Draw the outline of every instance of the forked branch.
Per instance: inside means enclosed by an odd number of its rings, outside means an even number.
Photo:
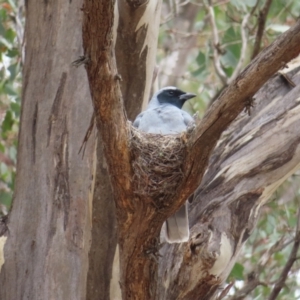
[[[155,295],[158,283],[157,279],[157,239],[162,222],[170,216],[187,198],[197,187],[201,180],[208,162],[209,157],[221,134],[244,108],[258,90],[276,71],[285,66],[288,61],[297,56],[300,50],[300,21],[292,28],[281,36],[258,56],[229,86],[212,106],[201,122],[187,139],[186,146],[186,158],[183,164],[183,182],[176,191],[177,197],[167,202],[161,211],[153,203],[144,201],[147,197],[137,196],[134,190],[132,180],[134,176],[131,164],[132,155],[129,145],[129,126],[125,115],[119,87],[113,47],[113,36],[114,4],[113,0],[98,1],[94,0],[85,0],[83,8],[83,35],[84,55],[88,58],[87,71],[93,103],[95,111],[98,129],[104,144],[104,150],[111,178],[118,215],[120,249],[121,253],[121,283],[123,298],[129,299],[150,299]]]

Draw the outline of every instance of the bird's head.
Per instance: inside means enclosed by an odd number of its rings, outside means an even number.
[[[196,95],[195,94],[187,93],[175,87],[165,87],[157,92],[156,94],[157,100],[158,100],[160,104],[170,104],[175,106],[181,109],[185,102],[190,99],[195,97]]]

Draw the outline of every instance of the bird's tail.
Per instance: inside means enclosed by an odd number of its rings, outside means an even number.
[[[188,203],[186,202],[176,213],[166,220],[166,234],[165,238],[168,243],[180,243],[188,241],[189,237],[189,231],[188,210],[188,206],[187,208]]]

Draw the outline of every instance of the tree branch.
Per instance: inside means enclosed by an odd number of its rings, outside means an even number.
[[[242,45],[240,58],[238,63],[232,75],[228,81],[229,83],[233,81],[238,75],[241,71],[246,55],[248,43],[247,33],[246,32],[247,24],[251,15],[250,13],[249,13],[244,16],[241,26],[241,29]]]
[[[123,299],[150,299],[155,292],[157,283],[152,281],[157,271],[157,266],[151,251],[158,242],[152,236],[158,236],[163,220],[163,216],[158,221],[153,216],[156,212],[156,208],[140,200],[134,192],[132,187],[132,183],[131,154],[129,150],[129,141],[128,126],[120,93],[118,81],[120,77],[116,70],[113,47],[114,1],[85,1],[82,9],[84,14],[83,23],[83,41],[85,56],[89,58],[89,62],[86,66],[98,129],[104,144],[104,151],[113,189],[116,206],[118,227],[118,240],[120,248],[120,276],[122,295]],[[145,29],[147,22],[153,21],[153,16],[148,12],[158,13],[160,1],[150,1],[148,7],[141,7],[145,13],[137,21],[137,26],[133,30]],[[148,45],[142,44],[143,54]],[[151,226],[153,219],[155,224]]]
[[[245,297],[251,293],[257,286],[261,285],[266,286],[266,284],[262,282],[260,282],[257,278],[253,278],[252,280],[246,282],[244,286],[238,291],[235,294],[235,295],[227,299],[232,300],[241,300],[245,299]]]
[[[209,299],[219,291],[219,286],[227,277],[235,263],[241,248],[252,232],[259,217],[260,209],[280,184],[300,166],[299,132],[300,120],[299,122],[300,106],[297,100],[300,88],[300,78],[298,73],[292,80],[298,85],[294,89],[286,85],[279,76],[273,78],[256,94],[256,104],[249,118],[246,114],[240,116],[223,134],[216,147],[210,160],[208,168],[199,188],[194,192],[194,199],[190,206],[189,212],[191,233],[189,242],[181,245],[164,245],[160,253],[162,257],[159,267],[159,275],[163,280],[159,293],[165,295],[163,299],[193,299],[197,297],[203,299]],[[211,142],[208,136],[206,143]],[[294,69],[294,74],[300,69]],[[195,165],[200,162],[195,160]]]
[[[103,148],[113,190],[114,201],[115,200],[119,234],[119,239],[120,249],[123,250],[125,233],[131,223],[129,211],[133,210],[131,204],[134,199],[132,196],[132,183],[131,185],[132,172],[130,162],[130,158],[127,122],[124,110],[123,103],[118,83],[119,77],[116,68],[113,47],[114,2],[114,0],[100,1],[93,0],[91,1],[84,1],[83,8],[83,46],[85,56],[89,58],[89,62],[86,66],[90,89],[96,117],[97,127],[103,142]],[[121,276],[121,282],[127,276]],[[121,270],[126,273],[124,266]],[[124,259],[127,260],[127,255],[124,255]],[[125,293],[124,288],[121,292]],[[122,286],[128,286],[127,283]]]
[[[209,109],[201,121],[192,134],[191,138],[188,141],[188,156],[185,165],[186,180],[183,181],[181,194],[183,199],[187,199],[190,194],[196,189],[202,177],[207,165],[207,159],[221,134],[245,107],[246,104],[266,81],[277,71],[298,55],[300,51],[300,20],[291,29],[287,31],[268,47],[263,50],[225,90]]]
[[[268,13],[273,0],[266,0],[265,4],[263,8],[259,13],[258,22],[258,26],[255,40],[254,45],[253,51],[251,59],[253,59],[256,57],[260,50],[261,42],[263,35],[267,18]]]
[[[89,57],[87,71],[96,117],[98,129],[104,143],[104,149],[113,188],[117,211],[121,267],[121,281],[122,295],[124,299],[151,299],[156,294],[157,286],[157,239],[162,224],[188,197],[195,190],[203,175],[211,152],[224,129],[228,126],[243,109],[246,103],[271,75],[292,58],[298,54],[300,47],[300,21],[292,28],[284,34],[273,44],[259,55],[255,61],[239,75],[214,104],[189,138],[189,134],[181,136],[188,139],[185,148],[178,137],[162,137],[169,144],[177,145],[182,150],[181,154],[187,153],[185,161],[179,160],[182,165],[183,173],[176,171],[173,175],[184,176],[182,184],[172,191],[172,195],[161,202],[161,199],[138,194],[136,187],[136,179],[131,168],[131,161],[132,157],[129,149],[128,128],[118,84],[118,78],[113,53],[112,31],[114,6],[112,1],[107,1],[85,0],[83,8],[84,17],[83,24],[83,41],[85,56]],[[191,239],[190,250],[194,255],[185,257],[186,267],[191,266],[188,262],[198,251],[198,244],[209,240],[211,229],[204,224],[203,238],[195,237]],[[249,203],[263,192],[258,189],[245,196]],[[132,130],[131,147],[134,139],[144,138],[145,134]],[[207,263],[214,262],[214,255],[209,251],[205,255]],[[220,239],[213,239],[213,249],[219,250]],[[183,291],[188,299],[192,299],[196,288],[192,292],[187,290]],[[221,234],[221,239],[223,244],[228,242],[228,238]],[[143,143],[151,142],[150,135]],[[153,142],[156,148],[163,144]],[[218,282],[213,276],[211,281]],[[161,190],[165,190],[164,186],[160,185]],[[135,168],[135,176],[138,170]]]
[[[205,4],[206,8],[208,12],[209,18],[211,24],[213,35],[213,60],[215,69],[217,74],[225,86],[227,83],[227,77],[221,65],[220,58],[220,48],[219,50],[220,45],[219,40],[218,31],[215,20],[214,10],[212,6],[208,5]]]
[[[112,49],[113,43],[113,38],[112,33],[114,18],[114,1],[93,1],[84,1],[82,10],[84,15],[83,22],[83,44],[85,57],[89,57],[89,62],[86,66],[92,99],[96,117],[97,126],[105,146],[104,149],[110,173],[113,174],[117,171],[118,175],[111,178],[114,187],[116,187],[115,192],[119,198],[118,205],[120,207],[126,206],[125,201],[126,196],[131,190],[131,185],[128,177],[131,173],[130,158],[128,143],[127,123],[118,82],[118,76]]]
[[[300,207],[298,210],[297,225],[296,229],[295,234],[294,244],[291,252],[287,262],[281,273],[279,278],[276,283],[268,299],[271,300],[275,300],[279,294],[283,287],[287,278],[288,274],[290,271],[295,261],[298,259],[297,254],[300,244]]]
[[[269,262],[273,254],[279,251],[280,251],[289,245],[295,239],[291,239],[287,241],[286,240],[285,236],[283,236],[270,248],[264,253],[259,261],[257,266],[248,274],[248,278],[247,282],[245,282],[244,286],[239,290],[232,296],[227,299],[230,300],[241,300],[243,299],[249,294],[259,285],[267,285],[259,280],[258,276],[266,266]]]

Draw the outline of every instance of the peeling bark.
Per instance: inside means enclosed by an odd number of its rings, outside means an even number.
[[[128,118],[133,121],[138,113],[145,108],[149,100],[155,65],[157,44],[160,22],[161,0],[141,1],[133,1],[117,0],[118,13],[118,18],[117,34],[115,50],[117,61],[117,68],[122,78],[120,85]]]
[[[162,256],[159,266],[160,277],[163,278],[163,283],[158,292],[158,299],[192,299],[196,296],[202,299],[211,299],[218,291],[219,287],[226,279],[238,257],[239,252],[253,230],[259,217],[260,209],[266,202],[279,185],[300,166],[300,151],[299,118],[300,108],[298,98],[300,90],[300,75],[298,67],[292,79],[298,86],[293,89],[286,85],[279,76],[275,76],[255,96],[255,105],[250,117],[243,113],[223,134],[211,157],[208,169],[201,184],[195,193],[194,199],[189,211],[191,231],[191,237],[189,242],[181,246],[164,245]]]

